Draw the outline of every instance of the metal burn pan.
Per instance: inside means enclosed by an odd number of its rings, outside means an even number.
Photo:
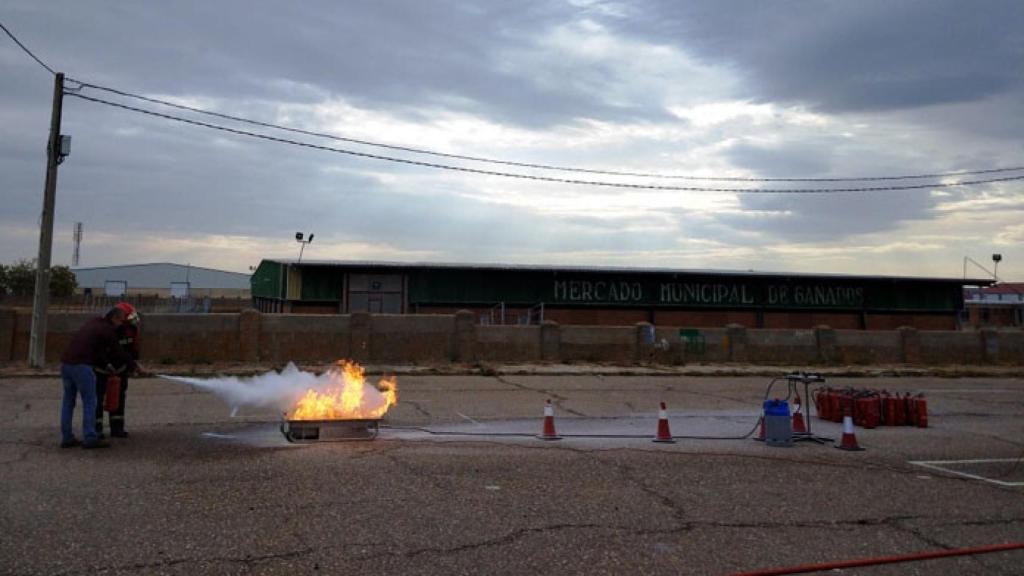
[[[373,440],[379,433],[379,419],[350,419],[348,420],[283,420],[280,428],[287,441],[295,443],[303,443],[327,441],[346,441]]]

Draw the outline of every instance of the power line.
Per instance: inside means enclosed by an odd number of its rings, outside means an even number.
[[[1024,175],[956,182],[851,188],[741,189],[731,188],[653,185],[559,178],[517,173],[502,172],[419,161],[330,147],[247,131],[166,114],[76,93],[68,92],[68,96],[147,115],[230,133],[281,143],[364,158],[459,172],[519,179],[577,185],[662,191],[722,192],[747,194],[843,193],[911,190],[959,187],[1001,182],[1024,180]]]
[[[262,127],[310,136],[398,151],[462,160],[518,167],[557,171],[617,176],[703,181],[755,182],[851,182],[892,181],[946,178],[1023,171],[1024,166],[940,173],[888,176],[813,178],[779,178],[723,177],[680,175],[605,170],[520,162],[440,152],[419,148],[381,143],[290,127],[217,112],[132,93],[69,78],[81,88],[90,88],[169,107]]]
[[[56,72],[41,60],[16,38],[12,32],[0,21],[0,28],[27,54],[44,68],[51,74],[56,74]]]

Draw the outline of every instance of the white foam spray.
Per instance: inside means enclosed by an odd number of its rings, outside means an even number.
[[[299,370],[293,363],[289,363],[281,372],[270,372],[251,377],[196,378],[165,375],[157,375],[161,378],[191,385],[215,394],[226,402],[232,409],[231,415],[234,417],[240,407],[275,408],[283,412],[288,410],[310,389],[320,392],[339,385],[338,373],[329,371],[319,375]],[[384,405],[383,395],[373,386],[365,384],[365,394],[369,405]]]

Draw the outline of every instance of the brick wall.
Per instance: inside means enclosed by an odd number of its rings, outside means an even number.
[[[242,362],[327,362],[347,357],[363,363],[540,362],[660,363],[665,364],[736,362],[773,365],[916,364],[981,364],[1024,365],[1024,331],[986,329],[979,331],[925,330],[903,327],[896,330],[856,330],[819,326],[809,329],[748,329],[736,323],[723,328],[655,326],[642,322],[627,326],[592,326],[562,325],[549,320],[540,326],[478,326],[475,315],[465,311],[452,315],[376,315],[262,314],[252,309],[239,314],[147,314],[143,321],[141,349],[144,364],[155,367],[163,363]],[[31,316],[26,312],[0,309],[0,361],[23,362],[27,359]],[[70,339],[90,314],[52,313],[48,319],[47,362],[54,365]]]

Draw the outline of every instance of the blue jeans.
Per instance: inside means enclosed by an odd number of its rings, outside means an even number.
[[[92,443],[98,441],[95,416],[97,402],[96,389],[96,381],[92,366],[87,364],[61,364],[61,375],[63,383],[63,395],[61,415],[61,428],[62,440],[66,442],[74,439],[72,428],[72,420],[76,402],[76,396],[81,395],[83,407],[83,438],[86,443]]]

